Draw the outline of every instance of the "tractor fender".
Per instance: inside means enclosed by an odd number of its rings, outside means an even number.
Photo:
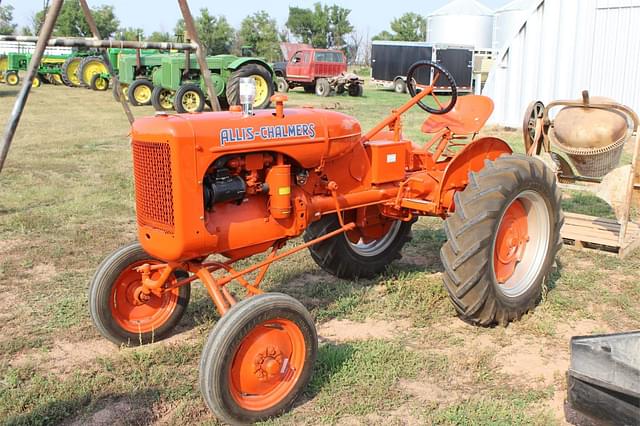
[[[272,79],[274,79],[274,72],[272,67],[266,62],[258,58],[248,58],[240,57],[233,61],[227,65],[227,69],[234,71],[242,66],[246,64],[251,64],[251,63],[263,66],[272,76]]]
[[[450,212],[455,209],[454,200],[454,196],[456,192],[464,190],[469,182],[469,176],[470,172],[478,172],[485,167],[485,160],[493,161],[504,154],[512,154],[513,152],[509,145],[501,139],[494,137],[482,137],[465,146],[450,162],[445,169],[442,178],[437,197],[437,211],[442,212]]]

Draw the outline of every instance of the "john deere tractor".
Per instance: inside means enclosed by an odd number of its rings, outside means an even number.
[[[122,94],[133,106],[150,105],[153,86],[151,82],[152,74],[155,70],[161,66],[163,58],[169,54],[162,54],[157,51],[142,51],[140,55],[128,53],[119,55],[117,63],[118,75],[121,87],[121,93],[117,92],[115,86],[113,89],[114,98],[118,101]]]
[[[163,57],[162,66],[153,72],[152,82],[154,87],[151,98],[151,103],[157,111],[164,111],[174,108],[179,113],[203,111],[207,98],[207,90],[196,59],[194,55],[190,55],[188,67],[185,55],[171,55]],[[218,55],[207,57],[207,65],[212,75],[212,79],[217,96],[222,106],[239,104],[239,80],[243,77],[252,77],[256,85],[256,96],[253,107],[257,109],[266,108],[270,103],[270,99],[274,92],[274,75],[271,66],[261,59],[253,57],[239,57],[232,55]]]

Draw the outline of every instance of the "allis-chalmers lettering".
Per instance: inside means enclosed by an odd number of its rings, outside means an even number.
[[[314,122],[304,124],[279,125],[267,126],[262,126],[256,130],[254,127],[232,128],[224,128],[220,130],[220,143],[222,147],[227,143],[246,142],[250,142],[258,138],[265,140],[300,137],[306,137],[313,139],[316,135]]]

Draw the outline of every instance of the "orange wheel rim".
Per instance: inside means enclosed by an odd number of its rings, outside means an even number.
[[[306,353],[306,347],[303,334],[298,326],[290,320],[279,318],[263,322],[250,331],[241,343],[233,359],[230,371],[230,385],[231,395],[238,405],[244,409],[254,411],[261,411],[272,407],[279,403],[290,394],[302,374]]]
[[[506,210],[500,224],[496,239],[494,253],[494,269],[496,278],[499,283],[504,283],[513,275],[517,265],[522,259],[529,239],[528,228],[528,215],[524,206],[521,201],[515,200]]]
[[[178,305],[179,293],[179,287],[166,291],[160,297],[152,294],[147,302],[142,304],[136,302],[134,295],[135,291],[141,284],[141,274],[133,269],[146,263],[151,264],[158,264],[159,262],[152,260],[142,260],[132,264],[118,276],[111,290],[110,307],[113,319],[123,329],[131,333],[148,333],[161,327],[172,315]],[[158,275],[157,271],[152,277]]]

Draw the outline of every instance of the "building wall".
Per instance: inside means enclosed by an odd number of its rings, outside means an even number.
[[[35,49],[35,43],[20,42],[10,41],[0,41],[0,54],[13,53],[33,53]],[[44,54],[47,55],[52,55],[69,54],[73,51],[71,47],[46,47]]]
[[[496,110],[488,122],[513,127],[521,126],[525,109],[531,101],[540,100],[545,103],[559,99],[579,99],[582,90],[588,89],[592,96],[606,96],[640,111],[640,0],[540,0],[533,4],[526,21],[501,53],[489,75],[483,93],[494,100]]]

